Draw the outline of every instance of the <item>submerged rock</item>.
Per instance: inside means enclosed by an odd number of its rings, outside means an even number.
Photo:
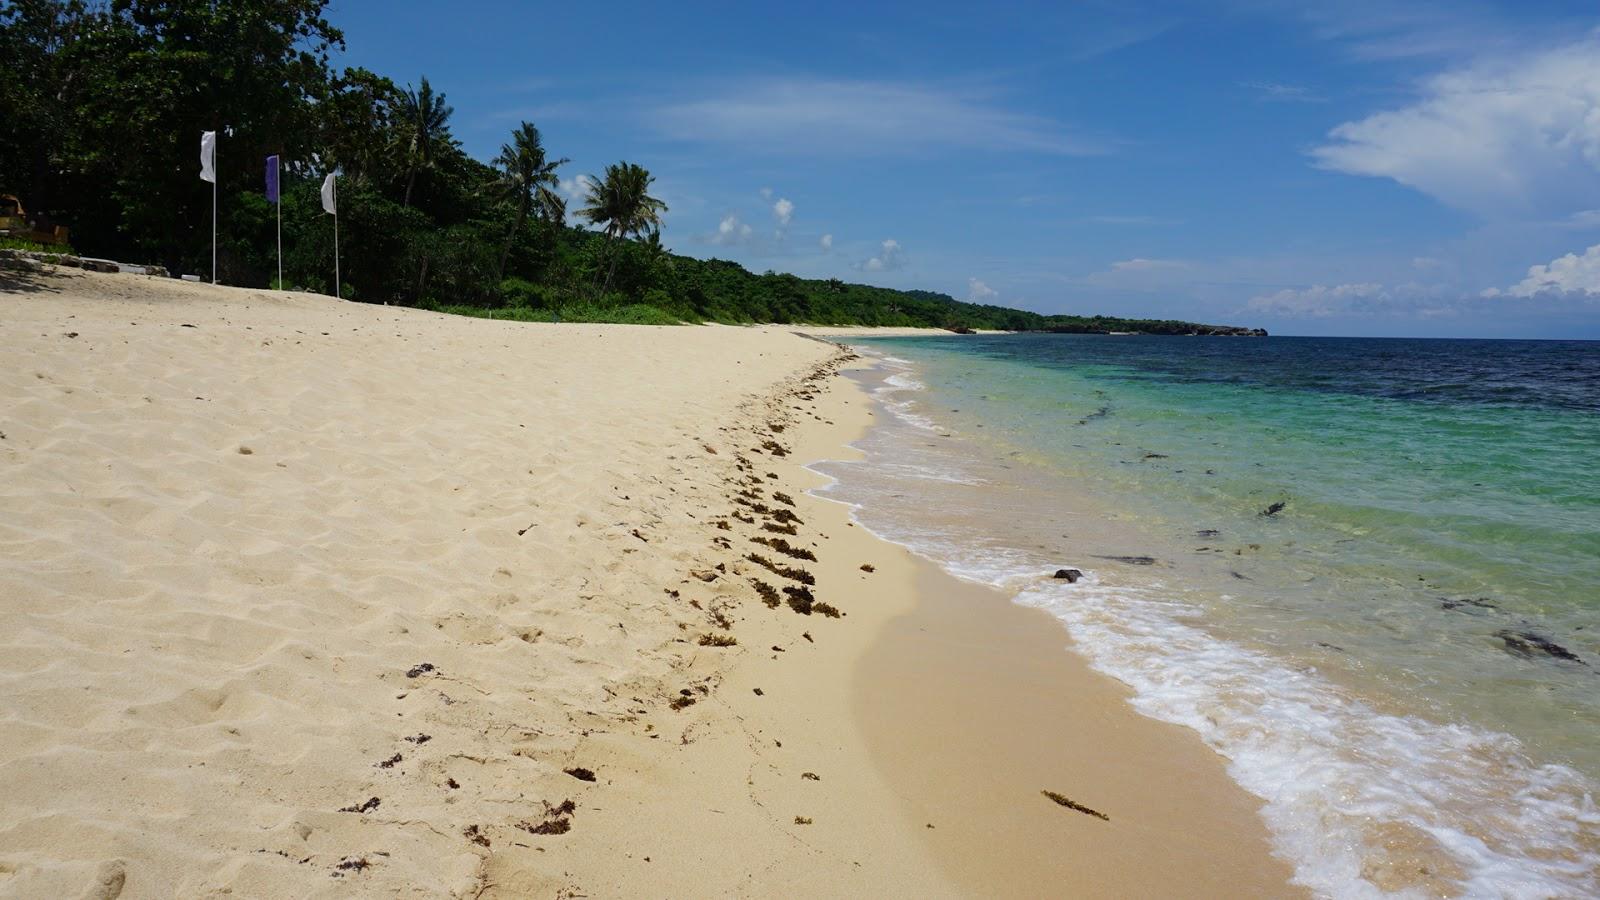
[[[1532,631],[1507,629],[1496,631],[1495,636],[1501,639],[1509,653],[1524,658],[1531,658],[1540,653],[1558,659],[1575,662],[1584,665],[1588,665],[1573,652],[1547,638]]]
[[[1066,580],[1070,583],[1075,583],[1084,576],[1081,571],[1075,568],[1063,568],[1056,571],[1053,577],[1056,579],[1062,579]]]

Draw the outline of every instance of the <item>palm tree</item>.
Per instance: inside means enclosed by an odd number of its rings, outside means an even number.
[[[403,206],[408,207],[417,173],[433,166],[435,146],[447,137],[447,125],[454,109],[445,104],[445,95],[441,93],[435,95],[427,79],[422,77],[420,90],[412,90],[409,85],[401,101],[401,122],[408,145],[406,151],[408,170]]]
[[[666,203],[647,194],[654,177],[645,169],[635,164],[620,162],[607,167],[604,179],[590,177],[587,205],[580,214],[592,224],[604,223],[611,259],[602,293],[609,288],[618,260],[615,243],[618,238],[659,231],[661,216],[667,209]]]
[[[531,123],[524,121],[513,131],[511,142],[503,145],[495,164],[503,168],[501,187],[516,203],[516,217],[514,226],[506,238],[497,270],[496,283],[502,278],[515,235],[521,231],[531,210],[537,210],[541,219],[548,223],[561,223],[565,217],[565,202],[555,189],[560,182],[554,170],[570,161],[566,158],[548,161],[539,130]]]

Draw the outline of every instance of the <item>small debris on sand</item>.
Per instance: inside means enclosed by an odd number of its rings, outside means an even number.
[[[1076,802],[1057,792],[1049,790],[1041,790],[1042,794],[1052,801],[1064,807],[1106,821],[1110,821],[1109,817],[1105,814]]]

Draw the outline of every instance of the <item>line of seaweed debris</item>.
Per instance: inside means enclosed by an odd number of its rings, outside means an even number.
[[[808,571],[778,564],[757,553],[749,553],[745,558],[749,561],[762,566],[779,575],[802,583],[806,585],[815,585],[815,578]]]
[[[758,535],[750,538],[751,542],[763,545],[792,558],[814,562],[818,559],[811,550],[800,547],[795,547],[782,538],[769,538]]]
[[[802,586],[784,586],[783,591],[788,597],[787,603],[793,611],[803,615],[809,615],[816,614],[831,618],[839,618],[843,615],[838,609],[830,604],[815,600],[814,595],[809,588]]]
[[[750,582],[768,608],[776,608],[782,601],[778,590],[767,582],[751,577]]]

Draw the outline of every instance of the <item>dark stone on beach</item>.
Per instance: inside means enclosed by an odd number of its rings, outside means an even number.
[[[1220,536],[1220,531],[1216,529],[1203,529],[1196,532],[1197,537],[1208,538]]]
[[[1056,579],[1062,579],[1066,580],[1070,583],[1075,583],[1084,575],[1081,571],[1074,568],[1064,568],[1056,571],[1053,577]]]
[[[1287,507],[1286,501],[1278,501],[1273,503],[1258,514],[1263,517],[1273,517]]]
[[[1564,647],[1532,631],[1507,629],[1496,631],[1495,636],[1501,639],[1509,653],[1524,658],[1533,658],[1538,652],[1557,659],[1575,662],[1587,666],[1576,654]]]
[[[1099,555],[1098,558],[1134,565],[1149,566],[1156,564],[1157,560],[1155,558],[1147,556],[1109,556]]]

